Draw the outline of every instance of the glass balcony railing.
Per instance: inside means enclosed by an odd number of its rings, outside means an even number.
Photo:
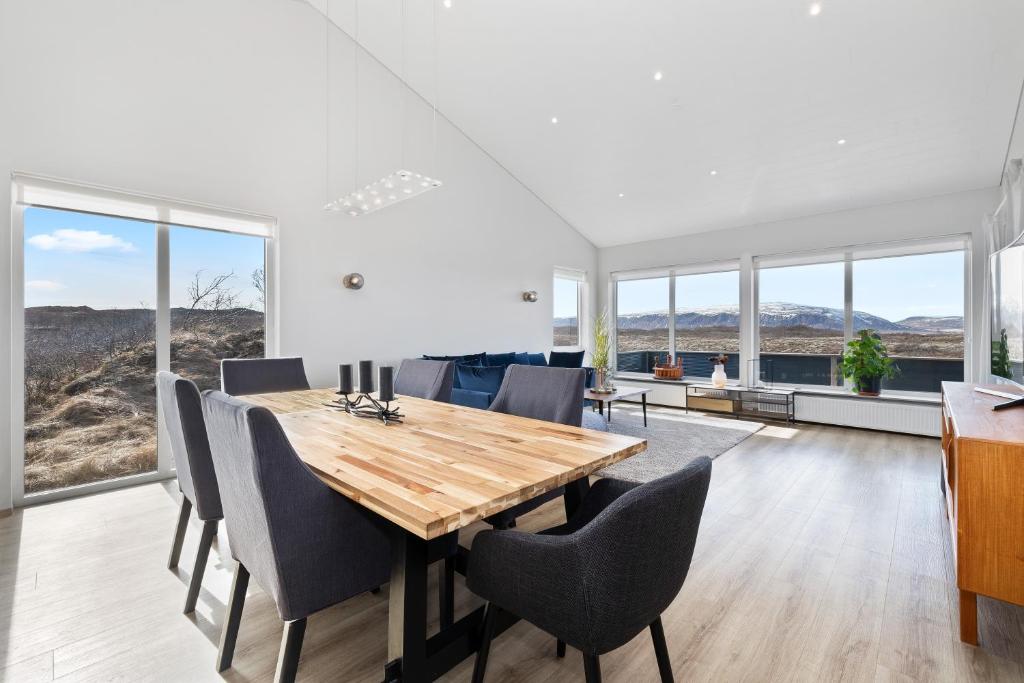
[[[839,354],[761,353],[758,371],[761,383],[772,384],[835,387],[844,387]],[[896,377],[883,381],[883,390],[922,392],[938,392],[942,381],[964,381],[964,361],[959,359],[892,356],[900,371]],[[652,373],[656,363],[663,361],[669,352],[665,349],[621,352],[617,353],[617,372]],[[684,376],[706,378],[712,374],[713,366],[708,359],[714,354],[704,352],[684,352],[676,353],[683,358]],[[738,379],[740,364],[739,353],[727,354],[726,373],[730,379]]]

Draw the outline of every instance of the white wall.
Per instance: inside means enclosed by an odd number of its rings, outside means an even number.
[[[993,211],[998,201],[998,191],[994,187],[931,198],[732,229],[606,248],[599,250],[600,306],[608,306],[610,274],[617,271],[703,263],[767,255],[958,234],[971,233],[975,247],[972,253],[972,303],[968,333],[976,342],[967,371],[969,377],[987,377],[988,352],[985,341],[988,321],[983,311],[985,241],[981,232],[983,215]]]
[[[337,362],[372,358],[386,362],[422,353],[546,350],[551,346],[551,275],[555,265],[596,272],[596,249],[456,130],[439,118],[436,165],[430,141],[430,112],[412,96],[404,99],[409,138],[403,155],[400,119],[403,109],[398,83],[378,66],[365,62],[361,74],[360,122],[363,183],[403,165],[444,179],[445,187],[375,215],[356,219],[320,210],[327,196],[352,189],[352,49],[338,32],[332,36],[331,187],[325,181],[326,150],[324,20],[311,6],[290,0],[46,0],[2,0],[0,10],[0,175],[15,169],[274,215],[280,220],[280,352],[305,356],[311,383],[325,386],[335,381]],[[9,438],[10,430],[9,334],[0,335],[0,510],[10,506]],[[0,321],[10,330],[10,196],[5,190],[0,197]],[[364,273],[367,284],[359,293],[343,289],[339,278],[350,270]],[[519,294],[529,288],[540,292],[539,304],[523,304]]]

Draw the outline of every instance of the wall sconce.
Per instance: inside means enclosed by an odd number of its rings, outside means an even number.
[[[522,292],[522,298],[524,302],[534,303],[538,301],[538,293],[534,290]]]
[[[365,281],[363,275],[359,273],[351,273],[344,276],[342,280],[344,287],[354,290],[358,290],[362,288]]]

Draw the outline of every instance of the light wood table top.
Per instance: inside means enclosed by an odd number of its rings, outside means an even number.
[[[590,474],[647,449],[646,440],[409,397],[399,396],[396,402],[404,416],[402,423],[385,425],[377,420],[357,417],[324,405],[338,398],[332,389],[323,389],[244,396],[239,398],[273,411],[299,456],[328,486],[424,539],[438,537]]]
[[[584,398],[590,400],[610,402],[638,396],[642,396],[652,392],[652,389],[643,387],[623,386],[616,386],[613,392],[598,392],[588,388],[584,392]]]

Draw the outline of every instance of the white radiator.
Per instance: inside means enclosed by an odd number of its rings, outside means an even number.
[[[860,399],[853,397],[845,398],[804,394],[796,396],[796,420],[803,421],[929,436],[940,436],[941,412],[939,404],[919,403],[894,400]]]

